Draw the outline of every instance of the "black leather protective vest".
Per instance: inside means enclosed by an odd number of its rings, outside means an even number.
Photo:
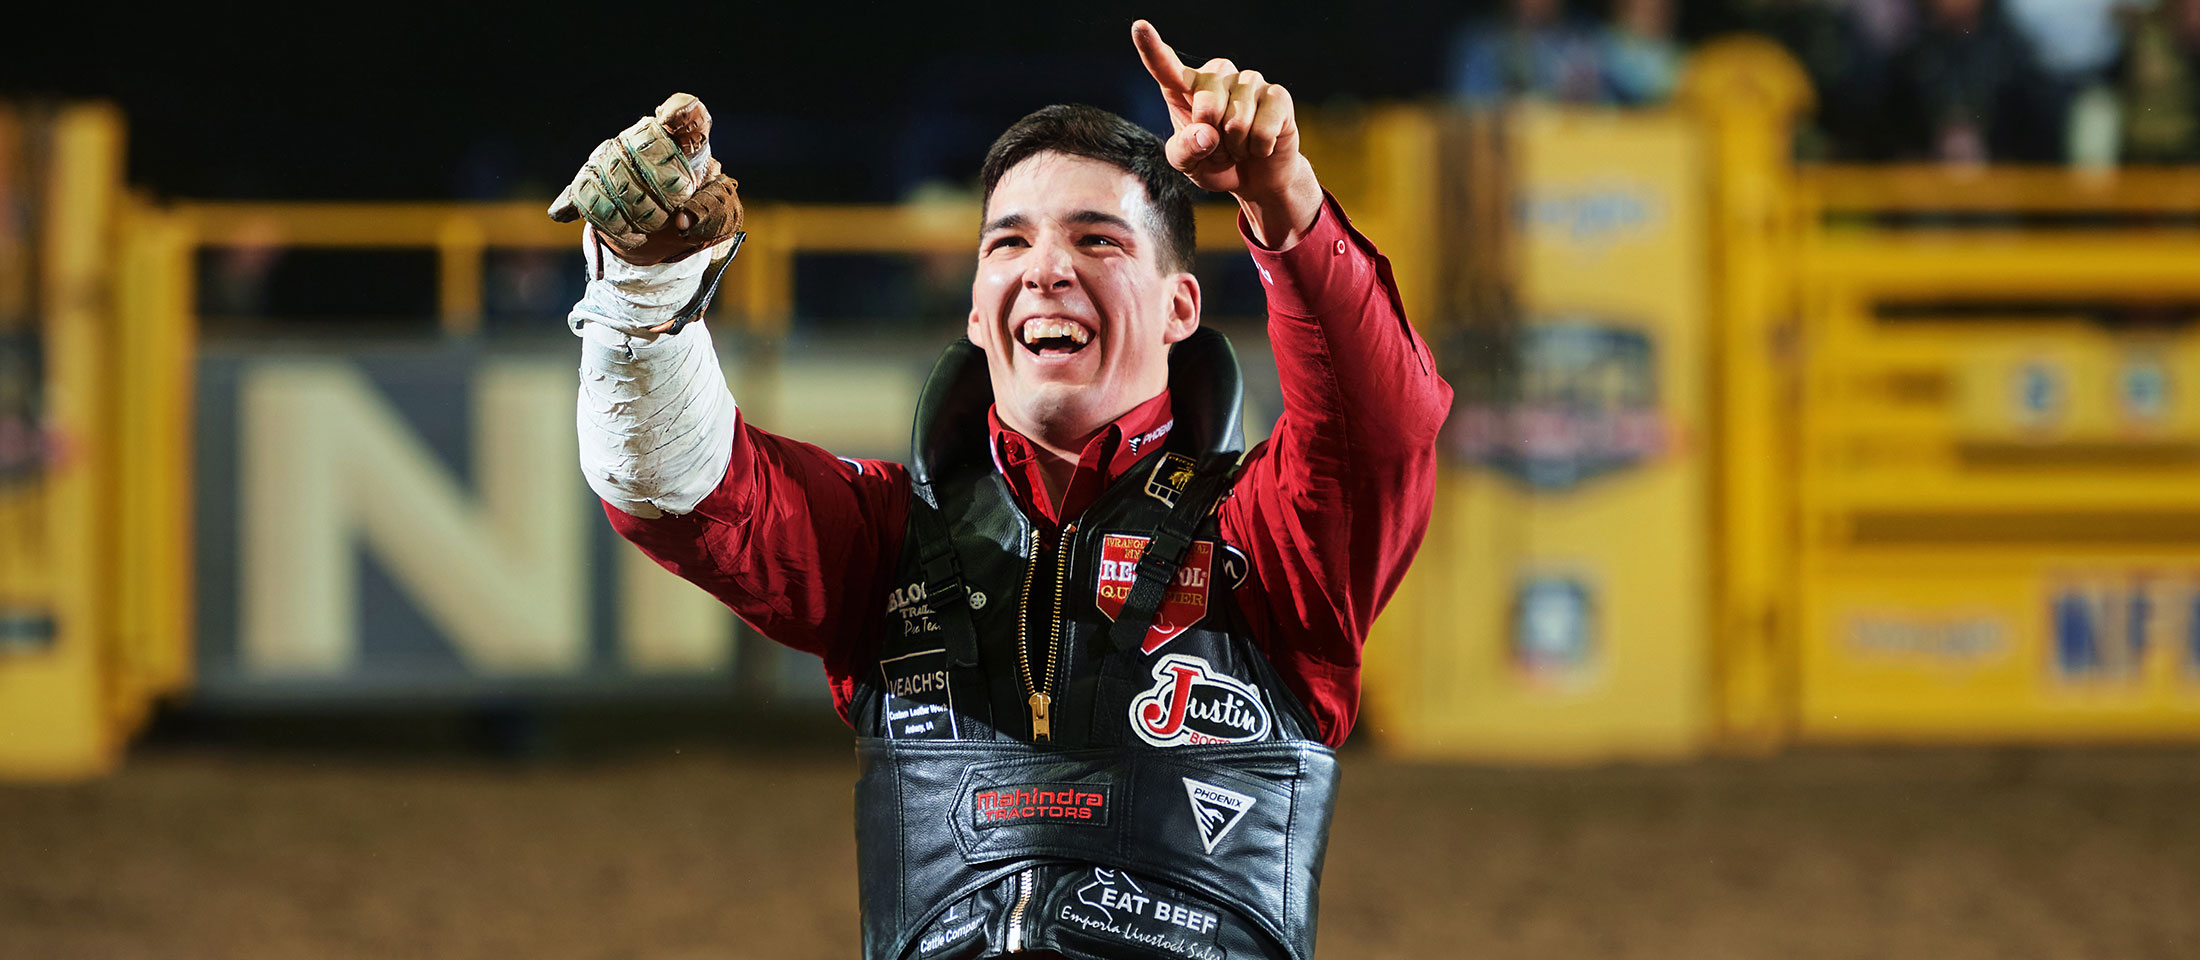
[[[876,667],[861,680],[850,713],[860,735],[857,831],[865,956],[871,960],[954,960],[1045,948],[1082,958],[1152,957],[1309,959],[1313,952],[1317,887],[1335,793],[1336,763],[1307,713],[1251,641],[1232,597],[1250,568],[1249,557],[1219,537],[1216,510],[1241,458],[1240,373],[1226,339],[1203,330],[1171,351],[1173,430],[1124,442],[1155,446],[1061,531],[1027,518],[993,462],[985,416],[992,399],[984,354],[964,340],[949,348],[925,388],[914,433],[911,516]]]

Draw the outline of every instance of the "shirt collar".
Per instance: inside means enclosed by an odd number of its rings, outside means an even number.
[[[1097,433],[1085,447],[1059,507],[1051,501],[1039,470],[1038,444],[1004,424],[999,417],[997,407],[989,409],[988,418],[995,464],[1021,503],[1035,515],[1057,525],[1082,513],[1101,491],[1164,441],[1174,424],[1169,391],[1165,390],[1130,410]]]

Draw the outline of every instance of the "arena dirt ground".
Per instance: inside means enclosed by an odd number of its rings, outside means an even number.
[[[1564,771],[1412,766],[1351,754],[1331,850],[1320,924],[1324,958],[1936,958],[2162,958],[2200,956],[2200,752],[2101,752],[1814,752],[1771,759]],[[700,749],[518,765],[445,757],[361,758],[199,746],[142,750],[117,777],[78,786],[0,788],[0,959],[154,958],[511,960],[855,957],[856,937],[848,757],[837,751]]]

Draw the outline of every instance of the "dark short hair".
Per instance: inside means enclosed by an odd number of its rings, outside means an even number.
[[[1163,270],[1188,270],[1192,263],[1195,239],[1192,203],[1197,188],[1167,161],[1162,140],[1153,133],[1112,112],[1086,105],[1050,105],[1026,116],[1008,128],[987,151],[981,170],[986,210],[997,184],[1010,169],[1038,154],[1050,152],[1098,160],[1119,167],[1137,178],[1143,185],[1159,221],[1151,225],[1160,243],[1158,262]]]

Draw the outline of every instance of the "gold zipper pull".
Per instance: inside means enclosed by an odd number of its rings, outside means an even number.
[[[1034,740],[1051,740],[1051,734],[1049,713],[1051,704],[1051,697],[1042,691],[1032,694],[1028,702],[1031,714]]]

